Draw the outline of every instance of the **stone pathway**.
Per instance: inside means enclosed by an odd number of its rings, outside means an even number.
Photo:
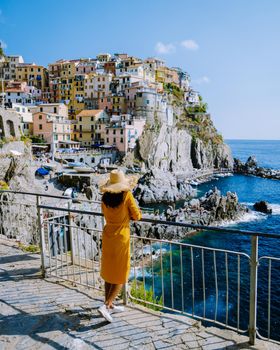
[[[61,284],[52,279],[41,279],[39,274],[40,258],[35,254],[26,254],[18,250],[15,245],[7,241],[0,240],[0,350],[16,349],[71,349],[75,350],[94,349],[111,349],[115,350],[126,349],[202,349],[206,350],[221,349],[280,349],[280,346],[266,342],[258,341],[257,346],[249,347],[247,337],[238,335],[234,332],[220,330],[214,327],[206,328],[202,327],[199,322],[183,316],[174,316],[134,306],[127,307],[125,313],[116,315],[114,323],[110,324],[98,314],[97,309],[102,304],[102,298],[96,292],[81,288],[77,289],[65,283]]]

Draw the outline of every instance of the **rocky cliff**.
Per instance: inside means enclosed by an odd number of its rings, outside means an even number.
[[[8,185],[10,189],[20,191],[25,191],[30,190],[31,186],[34,190],[34,182],[35,178],[34,173],[30,167],[32,159],[31,149],[30,145],[24,143],[19,141],[5,143],[0,150],[0,181],[4,181]]]
[[[164,121],[160,121],[156,118],[152,125],[148,124],[138,142],[137,147],[133,155],[128,156],[125,160],[126,164],[131,163],[140,162],[142,168],[147,169],[156,168],[176,174],[185,173],[183,174],[191,173],[196,169],[220,169],[222,168],[233,169],[233,160],[230,149],[223,141],[223,139],[214,126],[209,114],[199,112],[195,113],[189,109],[184,107],[182,101],[177,99],[173,104],[174,116],[173,125],[168,125]]]

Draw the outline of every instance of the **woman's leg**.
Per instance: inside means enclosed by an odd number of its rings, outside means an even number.
[[[106,304],[108,308],[112,308],[113,306],[113,302],[119,293],[123,286],[122,284],[111,284],[111,289],[110,287],[109,295],[106,301]]]
[[[111,284],[105,281],[105,305],[107,301],[110,293],[111,285]]]

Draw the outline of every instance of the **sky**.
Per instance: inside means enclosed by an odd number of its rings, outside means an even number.
[[[168,66],[180,67],[190,74],[192,87],[199,92],[207,103],[215,126],[225,139],[280,139],[280,5],[280,0],[144,0],[139,1],[127,0],[108,0],[104,1],[90,0],[27,0],[0,0],[0,40],[7,54],[21,54],[25,61],[45,65],[61,58],[95,57],[97,53],[106,52],[112,53],[123,52],[142,58],[154,56],[164,59]]]

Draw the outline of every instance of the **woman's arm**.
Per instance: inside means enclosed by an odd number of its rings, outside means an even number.
[[[127,203],[130,216],[131,219],[134,220],[139,220],[142,218],[142,214],[131,192],[129,191],[127,194]]]

